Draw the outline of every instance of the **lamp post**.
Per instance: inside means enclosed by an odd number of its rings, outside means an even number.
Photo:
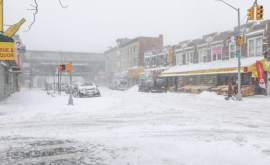
[[[241,45],[239,45],[238,48],[239,53],[238,54],[238,92],[236,96],[236,100],[241,101],[242,101],[241,86],[241,76],[240,69],[241,65],[240,61],[241,51]],[[227,3],[222,0],[217,0],[215,1],[220,1],[226,4],[237,11],[238,13],[238,35],[240,38],[240,8],[236,8]]]

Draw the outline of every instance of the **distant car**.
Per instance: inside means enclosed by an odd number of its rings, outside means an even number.
[[[121,90],[123,91],[128,89],[128,81],[124,79],[116,79],[112,80],[108,85],[109,90],[110,89],[117,90]]]
[[[78,97],[84,97],[86,96],[91,97],[95,96],[100,97],[101,95],[100,90],[99,92],[98,86],[97,86],[92,82],[84,82],[82,83],[76,83],[76,85],[73,91],[73,95]]]

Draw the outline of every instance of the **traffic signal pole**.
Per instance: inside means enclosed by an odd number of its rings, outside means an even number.
[[[73,105],[72,91],[72,73],[71,75],[72,71],[70,69],[70,80],[69,91],[70,95],[68,103],[68,105]],[[70,66],[72,63],[72,61],[70,61]]]
[[[241,75],[240,71],[241,65],[240,59],[241,53],[241,44],[239,44],[238,49],[239,53],[238,54],[238,91],[236,96],[236,100],[238,101],[242,101],[241,86]],[[217,0],[215,1],[220,1],[226,4],[237,11],[238,13],[238,35],[240,38],[240,8],[238,8],[238,9],[225,2],[222,0]]]

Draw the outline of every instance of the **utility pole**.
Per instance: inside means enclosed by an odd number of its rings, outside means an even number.
[[[238,92],[236,98],[237,101],[242,101],[241,86],[241,75],[240,71],[241,65],[240,59],[241,53],[241,44],[239,44],[238,49],[238,53],[239,51],[238,56]],[[226,4],[237,11],[238,13],[238,37],[240,37],[240,8],[236,8],[227,3],[222,0],[217,0],[215,1],[220,1]]]

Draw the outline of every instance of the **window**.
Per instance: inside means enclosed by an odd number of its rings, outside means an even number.
[[[182,65],[183,63],[183,58],[182,53],[176,53],[176,65]]]
[[[236,53],[236,45],[232,43],[230,43],[229,46],[229,51],[230,55],[229,53],[230,58],[234,58],[237,57],[235,53]]]
[[[222,50],[221,46],[213,46],[212,49],[212,61],[217,61],[222,59],[222,54],[221,56]]]
[[[136,55],[137,51],[137,46],[134,46],[134,52]]]
[[[152,50],[156,50],[156,45],[152,45]]]
[[[186,64],[193,63],[194,52],[192,51],[188,51],[190,52],[186,52]]]
[[[203,49],[199,49],[199,62],[207,62],[207,49],[205,48]]]
[[[262,55],[262,37],[257,37],[259,38],[253,38],[248,40],[248,53],[249,57],[263,56]]]

